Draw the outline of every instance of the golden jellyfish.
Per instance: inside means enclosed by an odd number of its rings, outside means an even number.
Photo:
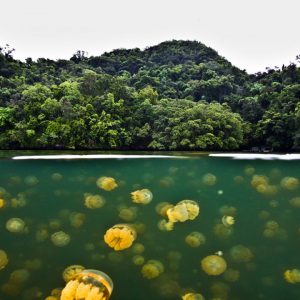
[[[229,268],[224,272],[223,276],[226,281],[231,282],[235,282],[239,280],[240,275],[240,271],[239,270],[231,269],[233,268]]]
[[[137,190],[133,192],[131,192],[131,198],[134,203],[143,204],[148,204],[152,201],[153,197],[153,196],[152,192],[148,189],[140,189],[142,190]]]
[[[54,181],[61,181],[63,178],[62,174],[58,173],[54,173],[51,175],[51,179]]]
[[[76,275],[81,272],[86,268],[81,265],[71,265],[67,267],[63,270],[62,276],[65,282],[68,282],[74,278],[75,276]]]
[[[284,279],[289,283],[293,283],[291,284],[298,283],[300,282],[300,270],[298,269],[294,269],[290,270],[286,270],[284,273]]]
[[[211,186],[215,185],[217,181],[217,177],[214,175],[210,173],[205,174],[202,178],[202,183],[207,186]]]
[[[108,275],[103,272],[97,270],[87,269],[75,275],[75,277],[67,283],[61,294],[61,300],[69,300],[74,299],[87,300],[91,299],[98,300],[107,300],[110,298],[113,288],[113,283],[111,279]]]
[[[17,196],[17,197],[11,199],[10,202],[10,206],[13,208],[19,208],[23,207],[27,205],[27,201],[24,194],[20,193]]]
[[[182,300],[205,300],[203,296],[204,295],[202,295],[198,293],[188,293],[182,296]]]
[[[171,208],[175,206],[173,205],[168,202],[161,202],[157,204],[155,208],[156,212],[163,217],[167,217],[167,211],[170,207]]]
[[[169,188],[174,185],[174,179],[172,177],[168,176],[164,177],[159,180],[159,185],[164,188]]]
[[[71,213],[69,217],[70,225],[75,228],[80,228],[84,223],[86,218],[85,214],[77,212],[72,212],[74,213]]]
[[[60,299],[54,296],[48,296],[44,299],[47,300],[58,300]]]
[[[233,179],[236,184],[240,184],[244,182],[244,177],[240,175],[236,175]]]
[[[143,244],[139,243],[135,243],[135,245],[133,245],[131,249],[134,254],[140,254],[144,252],[145,250],[145,246]]]
[[[253,257],[253,255],[252,251],[248,248],[242,245],[236,245],[231,248],[229,252],[229,255],[232,260],[233,261],[237,263],[246,263],[250,261]]]
[[[24,179],[24,183],[29,186],[34,186],[38,184],[39,182],[38,178],[35,176],[26,176]]]
[[[159,230],[164,231],[172,231],[174,228],[174,223],[170,221],[166,221],[165,219],[161,220],[160,220],[157,225],[159,229]]]
[[[218,237],[218,238],[223,240],[226,239],[230,238],[233,232],[233,229],[231,225],[231,227],[227,227],[222,224],[223,223],[219,223],[214,225],[213,231],[214,235]]]
[[[124,224],[118,224],[116,225],[115,225],[111,228],[107,230],[104,236],[104,240],[107,245],[117,251],[123,250],[130,247],[135,239],[136,239],[136,231],[130,225]]]
[[[91,209],[95,209],[103,207],[105,203],[105,199],[102,196],[98,195],[94,195],[87,193],[85,193],[84,196],[84,204],[87,208]]]
[[[4,199],[0,198],[0,209],[3,209],[5,207],[5,203],[6,204]]]
[[[226,215],[235,216],[237,212],[237,211],[236,207],[231,206],[227,205],[224,205],[220,207],[219,210],[219,214],[222,215]]]
[[[259,218],[263,220],[265,220],[269,218],[270,216],[270,212],[269,212],[265,210],[261,210],[258,215]]]
[[[40,228],[36,231],[35,236],[35,238],[37,242],[41,242],[45,241],[49,236],[49,233],[47,229],[45,228]]]
[[[144,265],[143,266],[141,271],[143,276],[144,277],[148,279],[152,279],[157,277],[162,273],[164,272],[164,267],[162,263],[160,261],[156,260],[150,260]]]
[[[177,222],[184,222],[188,220],[193,220],[199,215],[200,209],[199,205],[195,201],[191,200],[183,200],[179,202],[173,207],[167,210],[167,214],[169,221],[174,223]]]
[[[290,191],[296,190],[299,186],[299,179],[294,177],[285,177],[281,180],[280,184],[282,188]]]
[[[222,222],[225,227],[229,227],[233,225],[235,222],[235,221],[234,217],[225,215],[225,216],[222,217]]]
[[[25,269],[32,270],[36,270],[40,269],[42,265],[42,261],[40,259],[36,258],[32,259],[29,259],[24,261],[24,265],[23,263]]]
[[[139,266],[144,264],[145,258],[143,256],[139,255],[134,255],[136,256],[133,256],[132,260],[134,264]]]
[[[106,191],[111,191],[118,187],[118,184],[117,184],[115,179],[111,177],[101,177],[97,179],[96,183],[98,187]]]
[[[50,219],[49,222],[49,227],[54,230],[57,230],[61,228],[62,227],[62,223],[61,220],[54,218],[52,219]]]
[[[119,217],[123,220],[127,222],[131,222],[135,220],[137,216],[137,208],[135,207],[125,207],[123,206],[119,208]]]
[[[63,247],[68,245],[71,239],[69,234],[68,234],[63,231],[59,231],[54,233],[51,235],[51,240],[54,245],[58,247]]]
[[[206,238],[202,233],[198,232],[192,232],[186,236],[185,241],[190,247],[199,247],[201,245],[205,244],[206,240]]]
[[[205,272],[209,275],[213,275],[214,276],[219,275],[225,272],[227,265],[226,261],[221,256],[217,255],[209,255],[201,260],[201,266],[204,272]]]
[[[295,197],[289,200],[290,205],[296,208],[300,208],[300,197]]]
[[[14,233],[18,233],[18,234],[26,232],[25,223],[21,218],[10,218],[6,223],[6,228],[9,232]]]
[[[223,300],[228,299],[228,295],[230,291],[230,286],[227,284],[219,281],[215,281],[211,286],[210,289],[213,296],[212,300]]]
[[[24,269],[16,269],[18,270],[14,270],[10,275],[9,282],[18,285],[22,284],[28,280],[30,276],[30,274],[28,270]]]
[[[249,176],[253,175],[255,172],[255,168],[251,166],[246,166],[244,170],[244,173]]]
[[[5,251],[0,249],[0,270],[1,270],[6,267],[6,266],[8,263],[8,257]]]

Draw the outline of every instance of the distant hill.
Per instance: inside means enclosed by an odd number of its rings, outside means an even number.
[[[214,50],[197,41],[181,41],[172,40],[141,50],[137,48],[131,49],[119,49],[96,56],[88,57],[84,51],[78,51],[68,60],[53,60],[42,58],[35,61],[29,58],[24,62],[13,59],[13,51],[8,47],[0,47],[0,148],[7,149],[31,148],[114,149],[185,150],[239,150],[254,147],[268,147],[275,150],[288,151],[300,149],[300,72],[298,67],[293,63],[280,69],[267,69],[267,72],[250,75],[234,66]]]

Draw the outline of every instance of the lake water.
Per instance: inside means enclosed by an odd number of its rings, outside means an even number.
[[[181,299],[182,295],[188,292],[200,293],[207,299],[251,300],[256,299],[288,300],[300,299],[300,283],[288,283],[283,275],[286,270],[300,269],[300,159],[252,159],[225,157],[212,157],[195,153],[166,157],[136,157],[126,158],[76,157],[44,159],[12,159],[10,153],[0,160],[0,196],[3,206],[0,210],[0,249],[6,252],[9,262],[0,272],[0,299],[45,299],[53,289],[66,286],[61,274],[68,265],[81,265],[88,269],[96,269],[107,273],[115,283],[111,299],[127,300],[138,299]],[[157,213],[157,205],[163,201],[175,205],[184,198],[195,201],[200,206],[200,214],[193,220],[174,223],[173,231],[163,230],[161,220],[168,218]],[[104,234],[112,225],[128,223],[138,232],[131,248],[116,252],[104,242]],[[227,272],[216,276],[209,275],[200,267],[202,258],[217,253],[227,262]],[[158,260],[165,268],[157,278],[147,279],[142,274],[143,262]],[[153,193],[153,200],[147,205],[132,203],[131,192],[147,188]],[[97,179],[104,176],[113,177],[119,186],[111,191],[101,190],[96,183]],[[102,207],[93,209],[85,207],[86,194],[101,195],[105,202]],[[67,245],[58,248],[51,239],[51,235],[61,230],[71,237]],[[205,236],[206,242],[197,247],[193,247],[185,241],[191,232],[200,232]],[[21,218],[26,226],[18,232],[9,232],[6,227],[10,218]],[[223,226],[224,216],[232,216],[236,223]]]

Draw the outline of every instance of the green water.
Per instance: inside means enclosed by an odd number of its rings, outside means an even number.
[[[300,178],[300,161],[290,161],[236,160],[195,155],[188,158],[149,159],[33,160],[14,160],[7,158],[0,160],[0,192],[5,201],[5,207],[0,210],[0,248],[7,253],[10,262],[0,272],[0,299],[45,299],[55,287],[63,287],[62,271],[69,265],[80,264],[87,268],[101,270],[109,274],[115,284],[111,299],[129,300],[142,299],[180,299],[185,290],[201,293],[206,299],[273,299],[300,299],[300,284],[291,284],[284,281],[283,272],[288,269],[300,268],[300,208],[290,205],[290,199],[300,196],[300,187],[290,190],[279,184],[284,177]],[[135,265],[132,260],[134,255],[132,247],[126,250],[115,252],[103,242],[103,236],[110,227],[119,223],[139,223],[136,242],[143,244],[146,250],[141,254],[146,260],[154,259],[161,261],[165,271],[157,278],[150,280],[143,277],[141,273],[142,266]],[[163,219],[154,209],[158,203],[165,201],[175,204],[184,198],[196,201],[200,207],[200,215],[194,220],[175,224],[173,231],[161,231],[156,224]],[[239,277],[232,283],[225,275],[209,276],[200,267],[201,259],[216,252],[221,250],[229,269],[239,270]],[[226,239],[216,233],[215,226],[222,223],[223,214],[219,209],[225,205],[236,208],[235,223],[230,228],[231,233]],[[153,200],[149,205],[133,204],[130,197],[131,192],[145,187],[153,192]],[[100,209],[89,209],[84,206],[84,193],[99,194],[105,198],[106,204]],[[231,247],[242,244],[254,254],[246,261],[236,262],[230,254]],[[251,182],[255,174],[264,175],[274,191],[268,194],[257,191]],[[96,179],[102,176],[114,177],[120,186],[112,191],[103,191],[96,186]],[[194,231],[202,232],[206,238],[206,244],[194,248],[185,243],[185,236]],[[25,220],[27,230],[22,233],[11,233],[6,228],[7,220],[14,217]],[[63,247],[54,246],[50,238],[51,234],[61,230],[70,235],[70,243]],[[122,206],[136,207],[136,218],[129,222],[122,220],[119,215]],[[29,277],[22,282],[17,283],[10,279],[12,271],[26,269]],[[75,212],[85,215],[85,222],[77,228],[70,223],[70,215]],[[264,236],[267,221],[276,221],[278,225],[272,237]],[[202,178],[208,172],[217,177],[214,185],[206,185]],[[43,227],[49,235],[45,240],[37,241],[37,233]],[[23,198],[23,206],[12,207],[12,198]],[[60,177],[53,180],[53,173],[60,173]]]

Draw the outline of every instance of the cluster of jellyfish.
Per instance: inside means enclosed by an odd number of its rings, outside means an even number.
[[[179,271],[182,265],[182,254],[178,251],[169,251],[163,256],[153,255],[147,250],[145,245],[154,237],[150,234],[147,238],[147,224],[137,223],[137,219],[141,209],[152,209],[151,204],[155,195],[150,189],[137,185],[126,197],[132,201],[116,205],[116,210],[118,221],[104,228],[102,234],[98,233],[99,240],[105,245],[108,255],[101,255],[97,249],[98,245],[92,242],[85,244],[83,248],[87,253],[92,253],[91,257],[97,267],[107,258],[115,267],[129,258],[143,280],[148,280],[162,298],[180,298],[184,300],[204,300],[204,289],[197,287],[193,288],[180,285]],[[210,284],[212,299],[226,300],[230,298],[230,284],[237,282],[241,279],[243,271],[250,272],[258,269],[255,260],[255,248],[241,244],[232,246],[230,242],[234,237],[236,224],[239,220],[238,210],[235,206],[224,204],[219,207],[215,215],[211,233],[203,232],[200,227],[195,227],[187,232],[181,242],[181,247],[187,247],[192,250],[198,248],[202,250],[193,254],[198,256],[198,266],[192,271],[200,278],[221,278],[217,281],[204,280]],[[103,176],[96,179],[97,193],[85,192],[81,197],[82,211],[59,210],[58,215],[33,229],[36,243],[50,242],[53,247],[64,248],[72,244],[73,237],[71,231],[64,230],[65,224],[76,230],[83,228],[87,220],[87,214],[103,210],[109,203],[109,194],[123,185],[112,177]],[[71,300],[76,299],[85,300],[107,300],[111,297],[113,290],[113,279],[101,270],[97,270],[79,264],[67,266],[62,272],[62,278],[65,284],[51,290],[44,300]],[[282,191],[292,192],[288,203],[292,208],[300,208],[300,196],[292,193],[299,187],[299,179],[290,176],[282,177],[276,170],[268,176],[263,174],[256,174],[254,167],[247,167],[244,172],[244,176],[234,176],[233,181],[237,184],[245,184],[247,180],[254,191],[267,199],[269,207],[276,208],[279,204],[272,198]],[[176,203],[160,202],[155,205],[156,216],[160,218],[157,223],[157,229],[166,234],[181,232],[181,226],[188,229],[190,224],[200,218],[200,206],[197,200],[184,199]],[[41,269],[41,260],[28,260],[20,267],[10,272],[7,281],[1,286],[1,290],[4,294],[14,297],[18,297],[30,279],[30,271]],[[257,217],[262,223],[260,234],[269,241],[278,240],[284,241],[288,239],[287,230],[266,210],[261,210]],[[4,188],[0,188],[0,209],[25,207],[28,203],[26,194],[19,193],[12,198]],[[15,236],[29,235],[31,223],[26,220],[18,217],[7,218],[5,225],[6,231]],[[281,277],[288,284],[295,284],[300,283],[300,270],[291,265],[291,269],[282,270]],[[217,177],[211,173],[207,173],[201,179],[201,185],[207,188],[214,187],[218,181]],[[6,251],[0,249],[0,273],[10,262]],[[211,251],[207,246],[212,239],[217,239],[220,243],[224,243],[225,251],[217,249]],[[174,187],[174,181],[172,177],[166,176],[159,180],[160,186],[164,188]],[[28,176],[24,182],[30,187],[37,185],[39,181],[35,176]],[[58,182],[63,178],[58,172],[52,175],[52,181]],[[34,294],[36,298],[39,290],[34,290],[29,293],[28,299]],[[178,172],[175,168],[170,170],[170,174]],[[222,195],[223,191],[219,189],[218,194]],[[145,177],[144,183],[151,179]],[[265,280],[266,285],[271,281]]]

